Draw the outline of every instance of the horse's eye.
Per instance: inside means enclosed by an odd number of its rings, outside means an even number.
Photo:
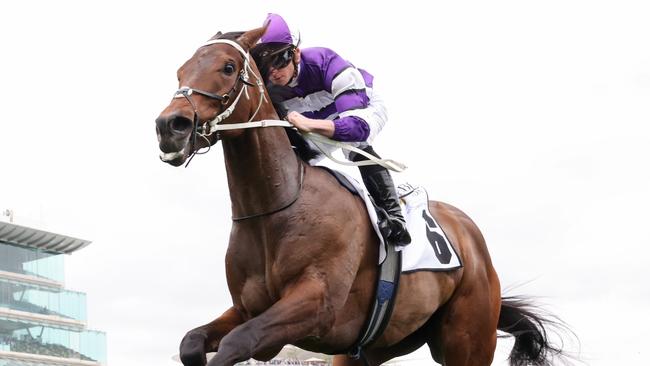
[[[229,63],[224,66],[223,71],[226,75],[230,75],[234,73],[235,71],[235,66],[232,64]]]

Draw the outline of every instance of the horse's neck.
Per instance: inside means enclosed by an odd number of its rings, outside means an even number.
[[[290,145],[287,135],[282,127],[248,129],[236,138],[222,140],[231,200],[233,217],[242,217],[267,213],[281,208],[292,201],[300,189],[301,169],[300,164]]]

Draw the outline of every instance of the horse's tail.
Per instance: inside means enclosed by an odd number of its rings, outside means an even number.
[[[540,309],[532,304],[530,300],[520,297],[502,297],[501,311],[498,322],[498,330],[508,333],[516,339],[509,357],[510,366],[532,365],[537,366],[550,366],[553,359],[558,356],[563,357],[565,355],[561,348],[553,345],[549,342],[547,331],[548,327],[561,328],[570,331],[560,320],[553,316],[544,314]]]

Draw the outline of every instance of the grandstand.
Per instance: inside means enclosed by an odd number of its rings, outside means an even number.
[[[86,294],[64,289],[64,271],[63,254],[69,254],[90,244],[89,241],[0,221],[0,366],[95,366],[106,365],[106,344],[105,333],[87,329],[86,322]]]

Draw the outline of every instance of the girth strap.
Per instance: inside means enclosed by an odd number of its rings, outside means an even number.
[[[391,317],[398,288],[401,271],[402,254],[401,251],[397,251],[393,245],[387,245],[387,255],[385,260],[380,266],[378,276],[375,297],[373,302],[371,314],[366,323],[357,342],[350,349],[347,353],[352,358],[357,359],[361,357],[362,349],[367,346],[372,344],[378,337],[382,335]]]

